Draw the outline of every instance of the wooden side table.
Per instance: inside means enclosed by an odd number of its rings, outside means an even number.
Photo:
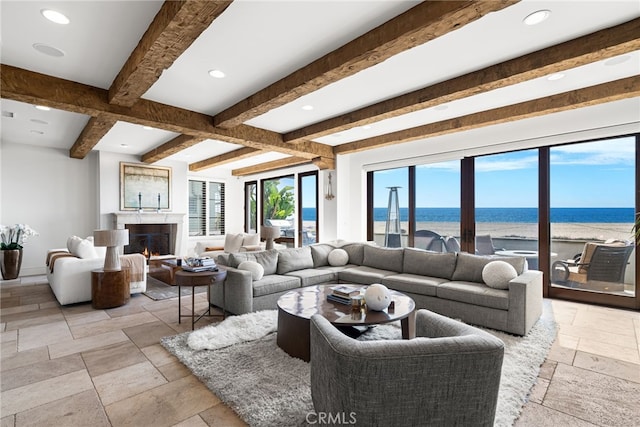
[[[218,267],[218,271],[189,272],[182,270],[174,272],[175,285],[178,286],[178,319],[181,324],[181,317],[191,317],[192,331],[196,322],[205,316],[220,316],[224,319],[226,317],[225,308],[225,287],[224,282],[227,273],[225,269]],[[210,295],[210,286],[216,283],[221,283],[223,292],[222,315],[212,315],[210,311],[211,310]],[[207,286],[207,297],[208,309],[200,315],[196,315],[195,310],[195,286]],[[181,286],[187,286],[191,287],[191,298],[192,300],[191,315],[181,315]]]
[[[98,309],[112,308],[121,306],[127,304],[130,298],[130,269],[124,266],[121,270],[115,271],[105,271],[101,269],[91,271],[92,281],[92,304],[93,308]]]

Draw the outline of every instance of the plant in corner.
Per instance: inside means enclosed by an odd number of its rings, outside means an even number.
[[[12,227],[0,225],[0,269],[3,279],[8,280],[14,279],[18,277],[22,260],[22,251],[24,242],[30,237],[39,235],[38,233],[26,224],[16,224]]]

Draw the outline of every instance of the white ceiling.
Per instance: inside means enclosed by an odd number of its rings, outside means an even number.
[[[215,114],[414,6],[417,2],[399,1],[305,1],[235,0],[142,97],[146,99],[210,115]],[[287,132],[377,102],[640,17],[640,2],[636,0],[614,1],[567,0],[559,1],[530,1],[524,0],[443,36],[250,120],[245,124],[278,132]],[[160,1],[2,1],[0,5],[1,19],[1,63],[107,89],[162,5]],[[636,51],[618,65],[605,65],[604,61],[566,71],[564,79],[553,81],[542,78],[460,100],[451,103],[379,122],[366,129],[361,127],[319,138],[318,142],[334,145],[567,91],[640,74],[640,51]],[[31,105],[3,99],[0,141],[70,149],[90,117],[54,110],[42,113]],[[119,121],[93,149],[141,155],[178,135],[159,129],[145,130],[140,126]],[[239,145],[207,140],[168,158],[191,163],[238,149]],[[286,157],[282,154],[269,153],[227,164],[225,168],[234,169]],[[524,26],[522,21],[530,12],[548,8],[552,13],[548,20],[537,26]],[[53,24],[42,17],[39,11],[46,8],[58,10],[70,18],[69,25]],[[66,55],[60,58],[44,55],[31,47],[36,43],[45,43],[63,51]],[[211,69],[222,69],[228,77],[213,79],[206,73]],[[632,116],[640,120],[640,100],[636,98],[628,104],[638,112]],[[574,129],[586,128],[589,124],[581,123],[578,113]],[[300,108],[306,104],[315,106],[311,112]],[[535,120],[544,129],[545,117]],[[518,141],[519,135],[515,132],[509,137]],[[605,104],[600,110],[606,117],[607,109]],[[612,114],[611,123],[620,124]],[[505,130],[518,127],[504,125]],[[11,111],[13,118],[4,117]]]

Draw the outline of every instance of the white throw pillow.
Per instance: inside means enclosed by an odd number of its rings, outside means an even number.
[[[331,251],[328,256],[328,261],[331,266],[343,266],[347,264],[349,260],[349,256],[346,250],[338,248]]]
[[[82,259],[89,259],[98,258],[98,255],[96,251],[92,241],[86,239],[82,239],[79,243],[77,247],[75,255]]]
[[[247,247],[256,246],[260,244],[260,235],[258,234],[248,234],[244,236],[242,244],[243,247]]]
[[[228,253],[235,253],[239,252],[241,246],[243,241],[243,233],[237,234],[226,234],[225,236],[224,251]]]
[[[509,285],[509,281],[517,277],[517,271],[512,265],[504,261],[493,261],[486,264],[482,271],[482,279],[488,286],[497,289],[508,289]]]
[[[238,265],[238,269],[248,271],[252,274],[252,280],[255,281],[262,279],[264,273],[264,269],[262,265],[256,262],[252,261],[243,261]]]
[[[70,236],[67,240],[67,250],[72,254],[77,256],[77,249],[79,244],[83,239],[79,237],[74,235],[75,236]]]

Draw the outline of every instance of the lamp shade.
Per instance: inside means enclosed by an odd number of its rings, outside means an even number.
[[[93,235],[94,239],[94,246],[105,246],[107,247],[129,245],[129,229],[115,229],[113,230],[95,230]]]
[[[264,249],[273,249],[274,245],[274,239],[280,237],[280,226],[262,226],[260,230],[261,237],[265,239],[266,244]]]
[[[118,252],[119,246],[128,245],[129,243],[129,229],[115,229],[113,230],[95,230],[93,235],[94,239],[94,246],[105,246],[107,247],[104,266],[104,271],[117,271],[121,270],[120,258]]]
[[[262,226],[260,230],[261,236],[262,238],[267,239],[275,239],[279,237],[280,237],[280,227],[278,226]]]

